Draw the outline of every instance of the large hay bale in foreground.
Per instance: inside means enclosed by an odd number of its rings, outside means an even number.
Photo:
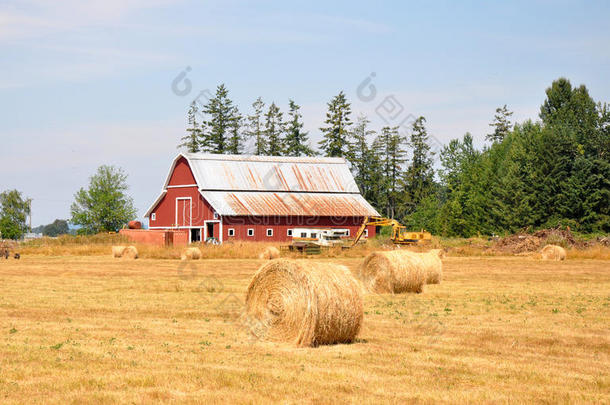
[[[419,255],[412,252],[397,250],[393,251],[382,251],[374,252],[368,255],[360,267],[358,275],[367,289],[370,291],[380,293],[400,293],[409,292],[422,293],[426,278],[423,259]]]
[[[129,246],[127,247],[126,247],[123,253],[122,258],[127,259],[137,259],[138,257],[138,250],[133,246]]]
[[[266,260],[280,258],[280,252],[277,248],[272,246],[268,246],[261,253],[260,252],[259,259]]]
[[[202,256],[201,250],[199,248],[195,247],[192,247],[184,249],[181,255],[181,260],[199,260]]]
[[[443,272],[442,267],[442,259],[445,255],[444,251],[441,249],[434,249],[425,253],[421,253],[420,255],[423,262],[425,274],[426,274],[426,284],[441,284]]]
[[[126,248],[126,246],[112,246],[112,256],[115,258],[121,258]]]
[[[345,266],[300,260],[277,259],[264,264],[255,274],[249,285],[246,298],[246,314],[250,324],[255,323],[259,327],[253,327],[250,331],[256,338],[273,341],[288,342],[297,346],[315,346],[323,344],[331,344],[352,342],[360,330],[363,317],[363,304],[361,286]]]
[[[566,253],[565,249],[559,246],[555,245],[546,245],[541,251],[541,256],[543,260],[553,260],[558,261],[566,259]]]

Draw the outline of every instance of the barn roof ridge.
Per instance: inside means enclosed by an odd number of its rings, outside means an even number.
[[[331,157],[313,156],[315,157],[303,156],[294,157],[292,156],[274,156],[245,154],[225,154],[203,153],[182,153],[180,154],[189,160],[206,160],[229,161],[255,162],[300,163],[340,164],[346,164],[347,160],[342,157]]]

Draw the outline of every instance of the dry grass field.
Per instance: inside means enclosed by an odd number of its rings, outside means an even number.
[[[366,296],[363,328],[355,344],[298,349],[283,345],[257,342],[249,337],[248,323],[239,317],[249,279],[262,261],[254,259],[204,260],[188,266],[175,260],[142,259],[135,261],[112,260],[109,256],[25,256],[20,260],[0,261],[0,403],[44,403],[265,403],[270,401],[323,403],[472,402],[610,402],[610,261],[570,259],[564,262],[544,262],[525,257],[446,257],[443,284],[427,286],[424,294]],[[361,259],[339,257],[325,260],[342,263],[355,270]]]

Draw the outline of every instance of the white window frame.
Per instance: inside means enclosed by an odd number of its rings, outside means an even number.
[[[368,229],[365,229],[364,232],[364,237],[368,238]]]
[[[273,228],[267,228],[266,231],[266,236],[268,237],[272,237],[273,235]]]
[[[235,228],[228,228],[228,236],[233,237],[231,236],[235,236]]]
[[[293,235],[293,229],[287,229],[287,236],[292,237]]]
[[[155,221],[156,219],[156,213],[152,212],[154,213],[151,213],[151,221]]]
[[[247,236],[250,237],[254,237],[254,228],[248,228],[247,231]]]

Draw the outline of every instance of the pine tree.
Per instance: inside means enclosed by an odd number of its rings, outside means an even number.
[[[409,166],[406,173],[405,182],[406,190],[411,203],[416,205],[433,190],[434,184],[434,174],[432,158],[433,154],[430,150],[430,145],[427,143],[429,138],[424,124],[427,121],[421,116],[414,121],[409,144],[411,146],[413,155]]]
[[[246,136],[255,139],[255,148],[254,153],[257,155],[265,155],[267,147],[265,140],[265,136],[263,126],[263,111],[265,104],[259,96],[252,105],[255,114],[247,116],[247,127]]]
[[[196,117],[198,112],[198,108],[196,103],[194,100],[191,104],[187,114],[187,118],[189,127],[187,129],[187,135],[181,138],[182,143],[178,145],[177,149],[178,148],[186,147],[187,152],[191,153],[195,153],[200,151],[200,146],[202,139],[203,134],[200,125],[197,121]]]
[[[394,218],[397,212],[398,202],[402,201],[399,195],[400,178],[403,170],[403,166],[406,161],[406,152],[404,149],[405,140],[398,130],[399,127],[389,127],[387,126],[382,128],[381,133],[374,146],[381,151],[381,164],[383,176],[384,194],[383,202],[385,203],[386,213],[387,217]]]
[[[508,109],[506,103],[504,106],[496,109],[496,113],[494,117],[494,120],[489,126],[494,128],[494,130],[491,134],[487,134],[486,139],[492,142],[501,142],[508,133],[510,132],[512,125],[510,121],[510,117],[514,113]]]
[[[328,111],[326,114],[325,127],[320,128],[323,134],[323,139],[318,143],[326,156],[331,157],[343,157],[347,155],[349,144],[349,131],[351,123],[350,117],[351,111],[351,105],[346,99],[345,95],[342,90],[338,95],[333,98],[328,104]]]
[[[242,136],[241,132],[242,122],[243,118],[235,106],[232,113],[232,117],[229,128],[229,136],[228,143],[227,152],[233,154],[240,154],[242,151]]]
[[[271,156],[282,156],[285,150],[282,135],[284,131],[283,125],[282,114],[277,106],[273,102],[269,108],[267,113],[265,115],[265,127],[264,131],[267,147],[266,153]]]
[[[287,156],[312,156],[316,153],[308,146],[308,132],[303,132],[303,124],[301,121],[302,116],[300,112],[300,106],[298,105],[291,99],[289,102],[288,120],[286,124],[286,133],[285,140],[286,150],[285,152]]]
[[[223,83],[217,87],[216,93],[203,108],[203,113],[207,115],[208,119],[204,123],[206,131],[204,145],[207,151],[221,154],[227,152],[228,148],[228,140],[231,124],[234,119],[233,115],[235,111],[233,103],[228,97],[228,91]]]
[[[365,199],[375,206],[378,202],[377,193],[377,183],[379,180],[376,171],[380,167],[378,157],[372,148],[368,145],[368,138],[374,137],[375,131],[368,129],[370,122],[365,115],[360,115],[350,135],[353,141],[351,142],[348,156],[354,176],[355,181]]]

